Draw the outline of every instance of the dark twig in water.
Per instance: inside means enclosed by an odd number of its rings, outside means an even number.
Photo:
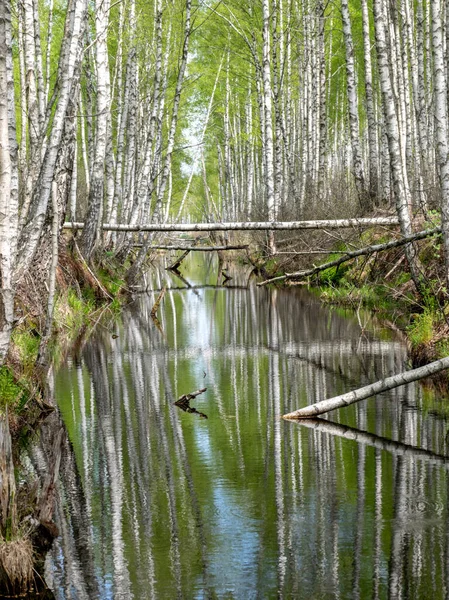
[[[180,408],[185,412],[198,414],[202,418],[208,418],[207,415],[199,411],[195,408],[190,406],[190,401],[206,391],[208,388],[203,388],[194,392],[180,396],[178,400],[174,404]]]

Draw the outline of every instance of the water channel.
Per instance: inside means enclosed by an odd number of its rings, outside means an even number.
[[[163,270],[154,274],[148,293],[141,293],[117,318],[98,325],[93,335],[75,349],[54,377],[55,394],[67,433],[61,470],[56,520],[61,533],[47,562],[47,578],[58,599],[285,598],[312,599],[381,598],[447,598],[449,590],[448,422],[445,417],[445,400],[415,383],[327,415],[327,419],[301,424],[283,421],[280,415],[305,405],[355,388],[408,367],[405,343],[363,313],[346,312],[325,306],[305,289],[259,289],[244,270],[228,267],[233,277],[225,286],[218,286],[218,260],[194,255],[182,269],[188,284]],[[196,411],[186,411],[173,404],[179,396],[206,387],[207,391],[190,402]],[[170,286],[159,310],[158,325],[149,316],[156,297],[163,284]]]

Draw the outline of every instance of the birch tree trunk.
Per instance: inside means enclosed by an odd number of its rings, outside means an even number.
[[[367,0],[361,0],[363,33],[364,55],[365,88],[366,108],[368,131],[369,157],[369,195],[371,208],[378,195],[378,163],[377,140],[377,129],[375,113],[372,67],[371,52],[371,44],[369,16]]]
[[[66,35],[61,53],[61,59],[64,64],[60,65],[61,79],[59,85],[59,95],[53,118],[45,155],[42,161],[38,180],[33,191],[32,200],[19,238],[17,259],[15,271],[15,280],[18,281],[22,277],[32,260],[38,246],[43,226],[47,213],[47,208],[51,193],[51,186],[64,127],[64,123],[71,95],[74,91],[74,86],[79,68],[82,52],[82,44],[87,6],[86,0],[79,0],[71,5],[66,17]]]
[[[377,54],[379,73],[379,79],[383,102],[385,126],[388,143],[397,214],[400,222],[401,234],[405,236],[412,234],[412,227],[409,209],[410,204],[404,179],[402,158],[400,146],[399,129],[391,78],[386,39],[386,27],[382,5],[382,0],[374,0],[373,4]],[[412,278],[417,289],[420,290],[420,276],[417,262],[416,251],[412,243],[405,246],[405,251]]]
[[[96,36],[96,58],[95,65],[97,86],[96,107],[96,125],[95,156],[90,181],[90,188],[85,225],[79,244],[84,257],[89,260],[98,242],[103,209],[104,184],[105,172],[105,161],[110,119],[110,82],[107,40],[110,0],[97,0],[95,14]]]
[[[0,3],[0,367],[8,351],[14,316],[14,295],[13,272],[17,239],[18,217],[17,160],[14,146],[15,142],[14,103],[13,93],[11,43],[11,8],[9,0]]]
[[[192,0],[186,0],[184,35],[183,45],[174,98],[167,143],[167,148],[158,191],[156,206],[154,212],[154,217],[160,218],[162,211],[162,205],[171,167],[172,156],[174,148],[176,129],[178,121],[179,106],[180,102],[188,56],[191,31],[191,14]],[[139,274],[147,254],[149,246],[151,242],[151,235],[147,235],[135,260],[126,274],[126,279],[129,284],[134,284]]]
[[[397,374],[361,388],[347,393],[303,408],[283,416],[287,419],[310,418],[338,408],[348,406],[359,401],[400,386],[425,378],[449,368],[449,356],[419,368]]]
[[[361,149],[357,91],[356,76],[354,60],[354,52],[349,11],[348,0],[342,0],[341,5],[342,22],[346,56],[346,81],[349,117],[349,124],[352,152],[352,168],[359,201],[362,210],[370,209],[367,205],[366,193]]]
[[[442,3],[438,0],[432,0],[432,39],[434,74],[434,113],[436,133],[436,152],[441,193],[442,224],[446,266],[446,283],[449,291],[449,155],[448,136],[449,132],[448,123],[447,96],[447,87],[443,46]]]
[[[270,17],[269,0],[262,0],[263,20],[263,32],[262,72],[263,92],[264,122],[265,138],[265,163],[266,167],[265,178],[267,214],[269,221],[275,221],[276,217],[276,213],[274,183],[274,150],[273,139],[272,106],[271,71],[270,62]],[[276,249],[273,230],[268,233],[268,247],[271,254],[275,253]]]

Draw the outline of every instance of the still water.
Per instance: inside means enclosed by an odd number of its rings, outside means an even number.
[[[47,577],[58,599],[285,598],[313,599],[348,598],[447,598],[449,593],[448,465],[448,423],[445,417],[445,401],[415,383],[327,415],[326,419],[300,424],[282,421],[281,415],[312,402],[347,391],[407,367],[405,343],[362,314],[332,310],[303,289],[276,290],[256,287],[249,275],[233,269],[227,287],[217,286],[218,261],[195,255],[182,270],[187,282],[163,270],[149,283],[154,291],[140,294],[115,320],[102,320],[89,340],[76,349],[56,375],[55,392],[67,433],[59,487],[60,500],[56,517],[61,534],[47,563]],[[189,403],[197,412],[184,411],[174,404],[180,395],[206,387],[207,391]],[[162,285],[170,287],[158,310],[159,324],[149,314]]]

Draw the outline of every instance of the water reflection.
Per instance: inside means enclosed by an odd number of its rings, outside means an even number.
[[[303,290],[271,290],[245,286],[249,275],[226,269],[233,278],[232,289],[217,287],[217,264],[195,256],[188,259],[189,274],[183,276],[193,288],[176,289],[180,283],[162,270],[151,284],[156,289],[169,288],[158,313],[164,336],[158,330],[149,316],[158,291],[142,295],[122,316],[114,338],[104,327],[57,374],[56,392],[69,437],[63,462],[58,519],[62,533],[48,567],[57,598],[325,598],[445,598],[448,591],[449,565],[447,447],[447,423],[436,400],[414,383],[331,414],[325,419],[298,424],[282,421],[279,415],[405,368],[405,346],[384,334],[362,333],[357,319],[326,309]],[[174,404],[178,396],[207,386],[207,391],[195,399],[196,411],[208,415],[208,419],[193,418]]]

